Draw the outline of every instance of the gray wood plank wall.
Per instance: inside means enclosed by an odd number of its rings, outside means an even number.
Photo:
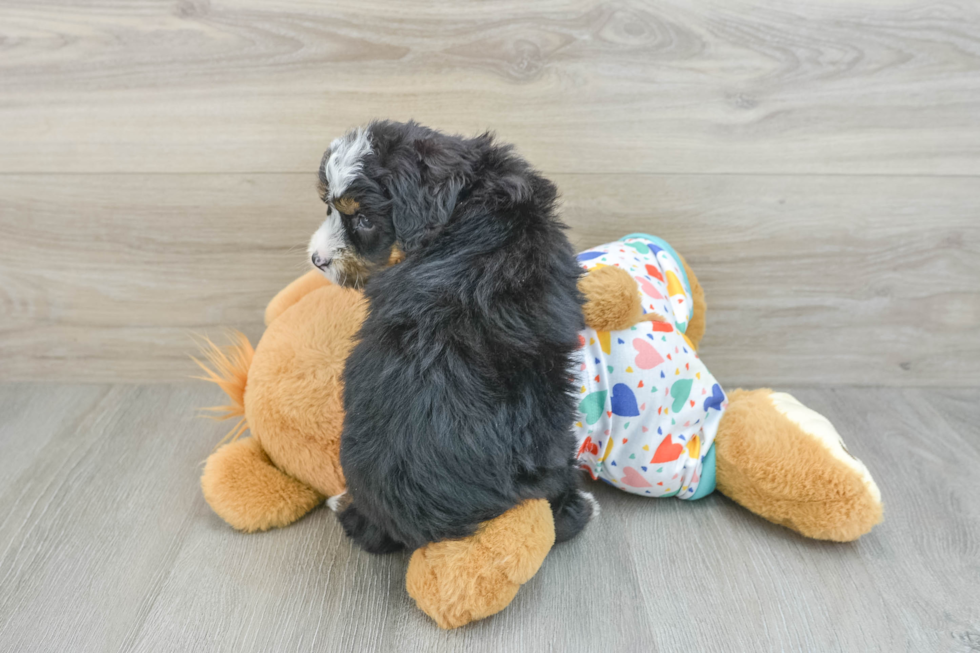
[[[152,0],[140,3],[3,0],[0,14],[0,380],[166,381],[191,375],[192,334],[236,327],[258,337],[264,303],[305,266],[303,246],[322,215],[312,184],[320,155],[331,137],[372,117],[411,118],[464,134],[493,128],[560,184],[575,243],[590,246],[635,230],[664,235],[689,258],[706,285],[711,308],[705,354],[716,374],[734,384],[980,385],[980,4],[968,1],[938,3],[922,0],[638,2],[357,2]]]

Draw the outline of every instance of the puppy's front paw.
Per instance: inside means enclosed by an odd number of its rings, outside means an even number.
[[[331,511],[335,513],[343,512],[352,503],[352,499],[349,493],[345,490],[339,494],[332,496],[327,499],[327,504]]]
[[[401,550],[405,546],[390,536],[386,531],[368,519],[348,499],[347,507],[338,512],[337,516],[347,536],[366,552],[374,554],[382,554]],[[345,494],[340,497],[350,495]]]
[[[445,629],[455,628],[492,615],[504,609],[512,600],[521,586],[534,576],[554,543],[555,533],[551,509],[547,500],[531,500],[523,503],[497,518],[481,525],[476,534],[461,540],[450,540],[431,544],[414,552],[410,562],[406,578],[407,590],[421,609]]]

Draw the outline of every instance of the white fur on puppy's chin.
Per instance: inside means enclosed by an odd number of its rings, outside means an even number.
[[[308,258],[312,258],[314,252],[324,259],[335,260],[340,252],[345,246],[345,234],[339,212],[333,211],[313,234],[308,245]],[[331,282],[338,283],[338,274],[335,266],[331,265],[325,270],[320,270]]]

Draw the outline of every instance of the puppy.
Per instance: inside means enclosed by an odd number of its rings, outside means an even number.
[[[446,135],[416,124],[381,121],[352,131],[332,143],[320,166],[320,190],[327,218],[311,239],[311,262],[335,283],[364,289],[370,309],[344,371],[346,417],[341,442],[341,460],[348,486],[348,497],[337,510],[346,533],[368,552],[383,552],[471,535],[480,522],[496,517],[528,498],[547,498],[553,506],[557,541],[572,538],[585,526],[594,511],[592,497],[578,490],[572,424],[575,413],[572,358],[583,325],[576,259],[555,211],[557,188],[489,134],[470,139]]]

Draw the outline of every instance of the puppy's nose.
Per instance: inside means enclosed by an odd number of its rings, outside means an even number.
[[[329,266],[332,260],[333,259],[325,259],[317,253],[313,253],[311,259],[314,266],[322,270],[326,270]]]

